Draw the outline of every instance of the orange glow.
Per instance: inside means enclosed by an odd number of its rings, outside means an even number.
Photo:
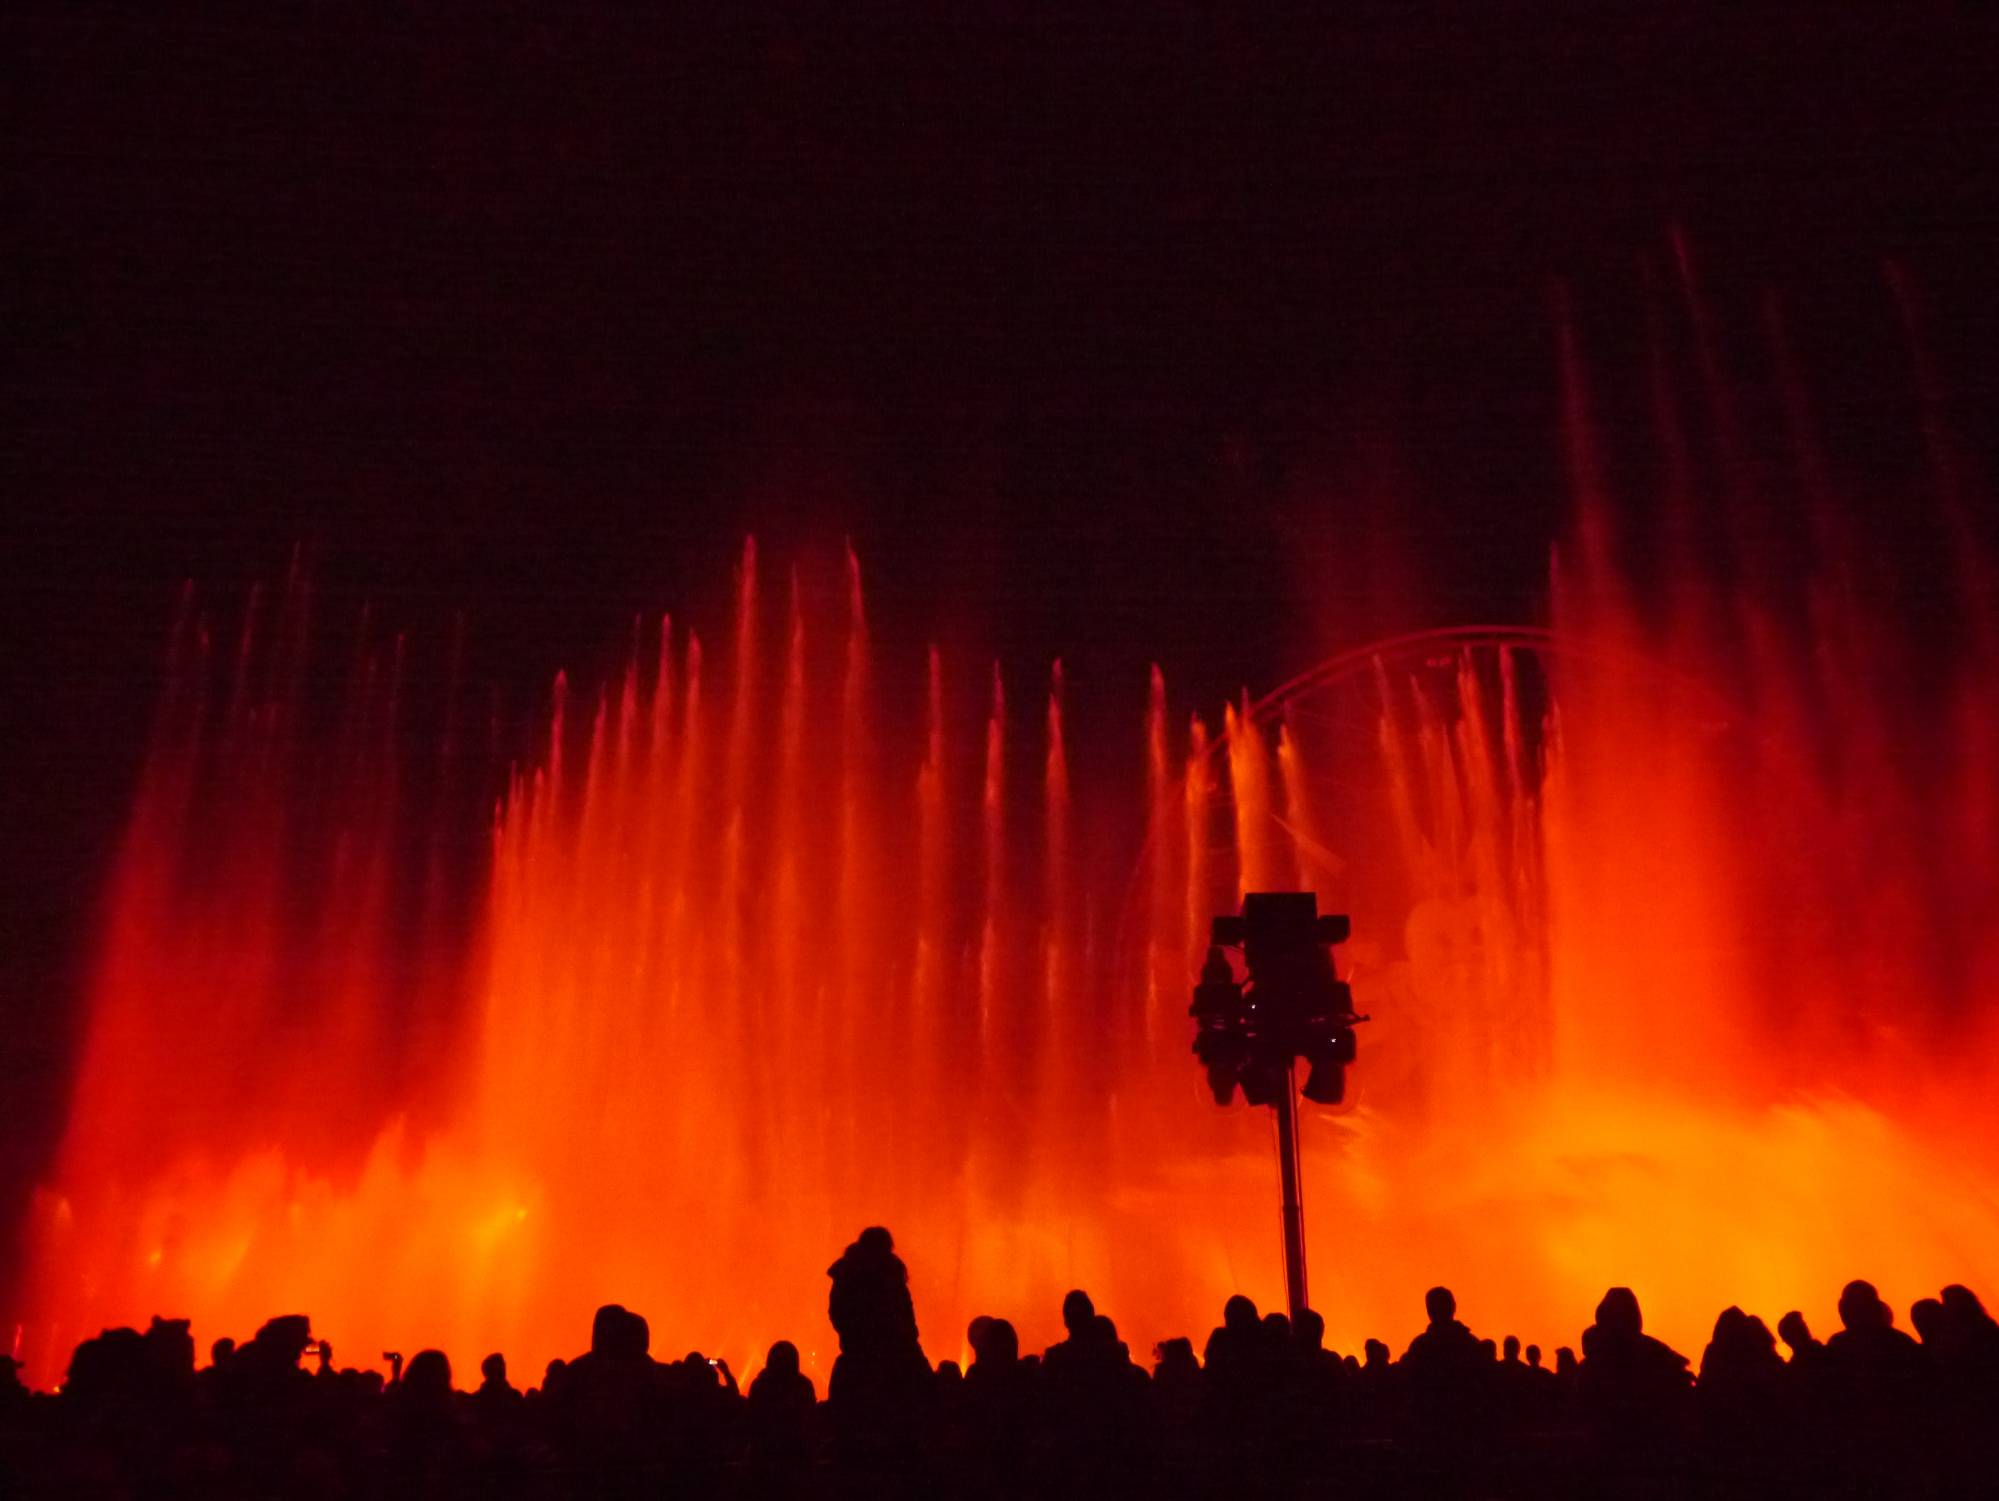
[[[207,638],[183,618],[147,773],[109,889],[87,1046],[57,1170],[37,1207],[23,1353],[46,1384],[73,1342],[107,1323],[186,1312],[204,1339],[303,1309],[346,1359],[437,1342],[466,1370],[497,1347],[528,1373],[584,1344],[593,1305],[616,1299],[649,1315],[657,1354],[701,1347],[747,1371],[779,1336],[828,1369],[824,1266],[860,1225],[888,1223],[908,1258],[929,1353],[955,1356],[973,1313],[1011,1316],[1030,1346],[1054,1339],[1062,1291],[1088,1286],[1134,1346],[1209,1327],[1230,1291],[1282,1300],[1269,1117],[1211,1106],[1188,1051],[1187,984],[1209,918],[1247,888],[1305,878],[1356,922],[1342,961],[1368,1013],[1350,1105],[1305,1119],[1314,1287],[1338,1348],[1413,1331],[1426,1285],[1448,1280],[1477,1329],[1569,1343],[1607,1284],[1633,1284],[1656,1331],[1695,1353],[1721,1305],[1828,1319],[1840,1283],[1864,1274],[1899,1306],[1952,1280],[1999,1288],[1999,921],[1993,661],[1976,653],[1951,691],[1939,752],[1911,771],[1892,640],[1827,570],[1812,588],[1810,635],[1686,580],[1648,618],[1618,576],[1578,378],[1567,415],[1582,524],[1556,575],[1551,628],[1385,644],[1271,698],[1175,737],[1163,676],[1131,726],[1136,859],[1093,867],[1071,821],[1125,791],[1072,782],[1059,666],[1038,722],[1009,727],[997,669],[982,723],[954,721],[948,687],[971,669],[930,651],[915,724],[883,711],[857,560],[831,609],[798,584],[768,600],[746,546],[727,661],[668,626],[591,702],[556,679],[545,748],[498,807],[469,937],[403,885],[394,852],[417,828],[394,743],[400,646],[363,646],[325,755],[304,755],[296,694],[310,594],[298,579],[246,631],[220,705],[209,703]],[[1009,780],[1009,740],[1038,736],[1039,773]]]

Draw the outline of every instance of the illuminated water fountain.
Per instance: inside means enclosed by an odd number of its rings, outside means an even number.
[[[222,661],[191,612],[180,627],[152,755],[108,895],[69,1133],[30,1230],[36,1259],[17,1344],[46,1382],[66,1347],[105,1324],[187,1312],[204,1339],[302,1308],[345,1355],[438,1342],[464,1365],[503,1347],[527,1370],[581,1346],[594,1304],[615,1299],[648,1313],[658,1354],[699,1346],[747,1367],[768,1340],[789,1335],[825,1370],[824,1266],[858,1226],[889,1223],[909,1258],[930,1353],[955,1355],[972,1313],[1006,1313],[1031,1345],[1053,1337],[1061,1292],[1089,1286],[1140,1353],[1157,1337],[1204,1330],[1233,1289],[1276,1305],[1282,1285],[1266,1116],[1212,1107],[1188,1052],[1187,995],[1207,920],[1245,889],[1307,884],[1356,919],[1350,974],[1369,1027],[1350,1106],[1306,1120],[1315,1293],[1337,1347],[1413,1329],[1425,1285],[1449,1279],[1477,1328],[1566,1342],[1610,1282],[1637,1286],[1656,1330],[1691,1349],[1722,1304],[1825,1317],[1841,1280],[1867,1274],[1900,1304],[1951,1279],[1999,1287],[1999,1045],[1999,675],[1969,587],[1953,674],[1920,714],[1897,691],[1909,643],[1855,601],[1831,491],[1809,494],[1815,545],[1802,610],[1716,590],[1689,564],[1644,603],[1621,577],[1578,364],[1565,346],[1565,427],[1577,508],[1543,628],[1433,632],[1350,652],[1267,699],[1182,725],[1157,672],[1130,740],[1144,795],[1071,781],[1060,667],[1032,684],[930,652],[917,722],[889,713],[855,559],[834,587],[742,553],[733,623],[718,651],[667,621],[647,622],[620,677],[591,694],[554,684],[545,746],[500,798],[483,855],[455,857],[454,717],[433,762],[403,747],[397,643],[360,651],[339,711],[315,719],[300,692],[310,590],[295,578]],[[1087,858],[1076,821],[1093,800],[1127,808],[1135,838],[1121,860]]]

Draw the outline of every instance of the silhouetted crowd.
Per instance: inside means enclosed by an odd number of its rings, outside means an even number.
[[[219,1339],[201,1369],[187,1320],[106,1331],[78,1346],[58,1394],[29,1392],[12,1361],[0,1361],[0,1496],[143,1497],[1042,1495],[1639,1496],[1999,1496],[1999,1327],[1968,1288],[1953,1286],[1911,1308],[1912,1338],[1868,1282],[1849,1283],[1838,1302],[1842,1328],[1821,1342],[1794,1311],[1770,1328],[1735,1306],[1722,1312],[1697,1366],[1646,1332],[1633,1291],[1610,1288],[1575,1351],[1480,1338],[1461,1320],[1449,1289],[1426,1295],[1427,1325],[1398,1360],[1376,1339],[1357,1357],[1327,1350],[1318,1313],[1292,1321],[1233,1296],[1198,1354],[1188,1337],[1163,1340],[1147,1370],[1082,1290],[1063,1300],[1064,1339],[1033,1356],[1004,1317],[972,1320],[969,1367],[924,1357],[905,1266],[885,1229],[869,1228],[831,1266],[829,1314],[841,1347],[822,1403],[791,1342],[778,1342],[746,1392],[720,1359],[656,1359],[646,1319],[616,1304],[597,1311],[587,1353],[550,1362],[537,1387],[516,1387],[503,1356],[489,1355],[467,1390],[440,1351],[388,1357],[389,1373],[340,1367],[301,1314],[272,1318],[244,1345]]]

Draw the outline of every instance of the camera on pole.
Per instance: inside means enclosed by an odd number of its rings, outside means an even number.
[[[1338,1104],[1345,1095],[1345,1069],[1356,1057],[1355,1025],[1367,1018],[1354,1012],[1350,988],[1337,977],[1329,950],[1350,935],[1348,917],[1318,913],[1316,894],[1309,892],[1246,893],[1240,914],[1213,919],[1210,946],[1190,1012],[1197,1024],[1193,1046],[1217,1105],[1230,1105],[1238,1088],[1251,1106],[1274,1106],[1277,1117],[1287,1295],[1294,1328],[1307,1307],[1301,1168],[1292,1072],[1301,1057],[1309,1067],[1303,1094],[1315,1103]],[[1241,949],[1247,978],[1239,982],[1224,949]]]
[[[1213,919],[1212,942],[1190,1010],[1198,1026],[1193,1046],[1218,1106],[1231,1104],[1238,1086],[1250,1105],[1274,1105],[1296,1058],[1309,1067],[1302,1093],[1315,1103],[1338,1104],[1345,1098],[1345,1068],[1356,1059],[1356,1024],[1367,1019],[1354,1012],[1350,988],[1336,976],[1329,949],[1350,936],[1348,917],[1319,913],[1314,892],[1262,892],[1245,895],[1241,914]],[[1239,983],[1224,949],[1241,949],[1248,976]]]

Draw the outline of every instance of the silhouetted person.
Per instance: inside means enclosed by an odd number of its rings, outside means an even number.
[[[261,1376],[283,1377],[299,1371],[299,1362],[311,1341],[309,1317],[295,1314],[271,1318],[261,1326],[249,1344],[238,1349],[234,1364],[253,1368]]]
[[[1920,1345],[1907,1333],[1894,1327],[1893,1314],[1871,1283],[1857,1279],[1843,1288],[1838,1308],[1843,1327],[1825,1343],[1825,1360],[1833,1379],[1851,1396],[1868,1403],[1907,1401],[1925,1367]]]
[[[433,1494],[447,1489],[465,1462],[466,1453],[448,1357],[437,1349],[424,1349],[411,1357],[388,1403],[389,1464],[403,1491],[414,1494]]]
[[[973,1343],[975,1359],[965,1378],[974,1384],[984,1379],[1006,1379],[1012,1376],[1020,1362],[1017,1333],[1008,1319],[983,1317],[973,1321],[972,1328],[976,1333]]]
[[[1531,1372],[1521,1358],[1522,1345],[1517,1335],[1507,1334],[1500,1344],[1496,1370],[1492,1374],[1494,1386],[1494,1416],[1507,1433],[1517,1432],[1527,1425],[1527,1412],[1532,1399],[1530,1384]]]
[[[1354,1429],[1360,1436],[1372,1439],[1386,1437],[1393,1423],[1396,1375],[1388,1346],[1380,1339],[1368,1338],[1363,1343],[1363,1362],[1357,1375]]]
[[[1293,1345],[1301,1378],[1317,1399],[1330,1401],[1343,1383],[1344,1366],[1338,1355],[1324,1347],[1325,1320],[1315,1309],[1305,1308],[1292,1332]]]
[[[236,1340],[225,1336],[211,1341],[209,1365],[197,1372],[197,1387],[211,1404],[219,1400],[218,1392],[231,1380],[230,1366],[236,1351]]]
[[[1446,1465],[1457,1466],[1487,1437],[1488,1416],[1484,1399],[1495,1362],[1478,1339],[1456,1316],[1456,1300],[1448,1287],[1432,1287],[1424,1297],[1429,1326],[1414,1339],[1399,1365],[1413,1435],[1422,1449]]]
[[[1555,1372],[1546,1368],[1543,1363],[1543,1351],[1537,1343],[1525,1346],[1525,1370],[1523,1380],[1524,1401],[1518,1420],[1524,1428],[1535,1433],[1545,1432],[1553,1427],[1559,1418],[1561,1397],[1560,1384]]]
[[[1295,1324],[1286,1324],[1287,1345],[1282,1358],[1283,1371],[1279,1389],[1281,1434],[1296,1463],[1304,1463],[1331,1438],[1335,1423],[1344,1419],[1341,1399],[1345,1382],[1344,1367],[1338,1356],[1324,1349],[1324,1318],[1314,1309],[1304,1308]]]
[[[1093,1321],[1091,1340],[1093,1353],[1090,1363],[1091,1374],[1100,1378],[1105,1399],[1119,1405],[1121,1419],[1129,1426],[1140,1421],[1139,1409],[1148,1401],[1149,1377],[1145,1369],[1131,1360],[1128,1346],[1119,1335],[1114,1322],[1108,1315],[1098,1313]],[[1137,1435],[1127,1434],[1129,1440]]]
[[[1578,1371],[1577,1386],[1581,1417],[1595,1439],[1618,1459],[1630,1459],[1640,1449],[1655,1455],[1661,1447],[1685,1435],[1689,1419],[1687,1403],[1692,1381],[1687,1358],[1643,1332],[1640,1306],[1630,1288],[1614,1287],[1606,1292],[1596,1311],[1596,1322],[1583,1335],[1584,1356]]]
[[[1912,1449],[1911,1427],[1924,1400],[1923,1379],[1928,1366],[1920,1346],[1910,1335],[1894,1326],[1893,1313],[1870,1282],[1856,1279],[1844,1287],[1837,1307],[1843,1327],[1826,1341],[1823,1359],[1825,1436],[1847,1472],[1872,1484],[1886,1484],[1890,1477],[1902,1472]]]
[[[1011,1322],[1003,1318],[985,1318],[975,1346],[975,1359],[964,1377],[969,1441],[984,1465],[1004,1480],[1016,1475],[1026,1455],[1041,1375],[1038,1366],[1020,1358],[1018,1334]]]
[[[1761,1320],[1732,1305],[1720,1314],[1701,1358],[1695,1401],[1701,1435],[1710,1465],[1741,1473],[1749,1472],[1774,1480],[1791,1470],[1792,1384],[1773,1335]]]
[[[617,1303],[601,1306],[593,1317],[590,1350],[569,1362],[557,1382],[552,1373],[545,1391],[552,1414],[554,1436],[570,1462],[587,1470],[628,1466],[656,1456],[665,1437],[655,1414],[662,1377],[649,1352],[650,1330],[645,1320]]]
[[[1935,1413],[1942,1461],[1967,1494],[1972,1479],[1999,1471],[1999,1377],[1999,1328],[1972,1290],[1954,1283],[1940,1291],[1934,1340],[1924,1331],[1924,1348],[1931,1361],[1932,1387],[1937,1399]]]
[[[975,1362],[981,1353],[984,1341],[994,1319],[986,1315],[976,1315],[970,1321],[967,1328],[966,1342]]]
[[[433,1349],[424,1349],[411,1359],[399,1388],[399,1398],[411,1409],[441,1411],[447,1409],[453,1389],[452,1374],[448,1358],[443,1352]]]
[[[1949,1342],[1948,1324],[1941,1301],[1936,1298],[1921,1298],[1910,1305],[1910,1321],[1918,1340],[1926,1351],[1933,1355],[1941,1352]]]
[[[1814,1336],[1801,1312],[1793,1309],[1780,1317],[1777,1327],[1778,1336],[1790,1351],[1792,1362],[1802,1366],[1818,1360],[1824,1354],[1824,1344]]]
[[[910,1414],[920,1413],[931,1384],[931,1369],[921,1350],[906,1268],[894,1251],[890,1232],[879,1226],[866,1228],[827,1271],[832,1282],[828,1314],[841,1343],[829,1386],[829,1407],[843,1442],[867,1449],[906,1448],[921,1426],[910,1421]]]
[[[1089,1358],[1092,1352],[1096,1315],[1094,1304],[1088,1293],[1075,1288],[1065,1295],[1061,1311],[1066,1337],[1048,1348],[1043,1357],[1043,1366],[1051,1374],[1059,1373],[1070,1361]]]
[[[142,1336],[132,1328],[112,1328],[80,1343],[71,1355],[62,1392],[73,1406],[83,1409],[135,1408],[145,1399],[146,1371]]]
[[[932,1454],[952,1462],[959,1461],[971,1444],[968,1409],[969,1405],[963,1369],[957,1360],[947,1358],[938,1361],[931,1378],[927,1446]]]
[[[1131,1447],[1136,1419],[1134,1389],[1142,1393],[1146,1375],[1133,1365],[1111,1319],[1096,1310],[1087,1294],[1077,1289],[1065,1296],[1062,1312],[1068,1338],[1050,1347],[1043,1357],[1041,1390],[1044,1431],[1067,1471],[1065,1485],[1081,1485],[1075,1467],[1086,1462],[1101,1465],[1112,1452]]]
[[[1478,1341],[1464,1324],[1457,1319],[1455,1299],[1449,1288],[1432,1287],[1425,1295],[1425,1307],[1429,1322],[1425,1330],[1414,1339],[1404,1357],[1404,1364],[1414,1363],[1418,1367],[1431,1363],[1470,1362],[1479,1359]]]
[[[737,1451],[745,1415],[744,1401],[726,1359],[707,1357],[699,1351],[691,1351],[672,1367],[663,1369],[655,1386],[655,1401],[667,1404],[672,1452],[679,1457],[708,1462],[724,1460]]]
[[[817,1397],[811,1379],[801,1371],[798,1348],[791,1341],[778,1341],[770,1348],[764,1368],[751,1383],[748,1398],[750,1439],[754,1456],[768,1462],[795,1462],[808,1456]]]
[[[1222,1324],[1210,1333],[1203,1351],[1203,1366],[1212,1381],[1231,1388],[1253,1380],[1263,1364],[1263,1332],[1256,1304],[1246,1296],[1238,1294],[1226,1299]]]
[[[1186,1442],[1192,1437],[1201,1414],[1205,1395],[1203,1372],[1195,1357],[1190,1340],[1183,1336],[1162,1341],[1155,1347],[1152,1389],[1162,1431],[1168,1440]]]
[[[487,1355],[481,1363],[481,1382],[472,1397],[474,1410],[483,1428],[497,1429],[513,1422],[524,1399],[522,1394],[509,1380],[506,1360],[503,1354],[495,1352]]]
[[[1999,1358],[1999,1323],[1986,1310],[1975,1292],[1962,1284],[1951,1284],[1941,1289],[1940,1300],[1946,1313],[1962,1335],[1967,1349],[1982,1359]]]

